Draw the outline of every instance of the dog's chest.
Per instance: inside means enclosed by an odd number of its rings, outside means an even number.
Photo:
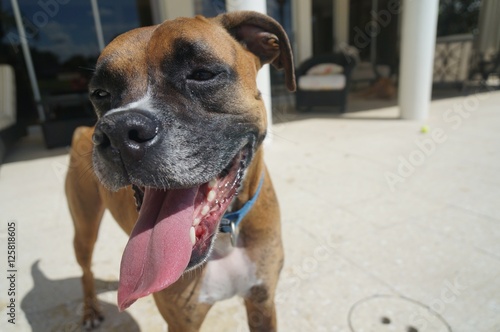
[[[256,274],[256,266],[249,258],[244,248],[232,248],[228,239],[223,238],[217,240],[212,253],[211,258],[207,263],[199,294],[199,302],[212,304],[218,301],[230,298],[235,295],[243,296],[249,291],[251,287],[260,284]]]

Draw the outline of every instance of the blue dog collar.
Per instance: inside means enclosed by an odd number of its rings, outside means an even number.
[[[221,221],[220,231],[224,233],[230,233],[231,237],[231,242],[234,247],[236,246],[237,239],[239,232],[238,227],[240,223],[244,218],[250,211],[255,203],[260,193],[263,184],[264,178],[264,173],[263,173],[260,180],[257,190],[252,198],[245,203],[242,208],[238,210],[233,212],[225,213],[222,218]]]

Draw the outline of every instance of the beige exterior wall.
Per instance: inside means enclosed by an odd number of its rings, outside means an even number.
[[[155,24],[161,23],[165,20],[172,19],[178,17],[190,17],[195,14],[194,7],[194,2],[191,0],[176,1],[174,0],[154,0],[156,1],[151,1],[151,3],[153,14],[153,20]]]
[[[331,0],[335,2],[333,7],[334,13],[333,12],[334,23],[334,33],[335,39],[338,44],[349,44],[349,21],[350,9],[349,0]]]
[[[312,21],[311,23],[312,15],[312,5],[311,0],[292,0],[293,31],[294,31],[295,42],[293,46],[296,66],[312,55]]]

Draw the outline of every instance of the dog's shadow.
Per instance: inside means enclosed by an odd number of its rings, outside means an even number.
[[[39,260],[31,266],[31,272],[34,286],[24,297],[21,302],[21,307],[31,327],[33,332],[58,331],[66,331],[70,332],[83,330],[81,323],[83,298],[82,300],[81,278],[73,278],[54,280],[48,279],[44,273],[39,269]],[[140,331],[139,325],[130,314],[125,312],[119,313],[117,306],[103,301],[99,301],[100,307],[105,319],[96,331],[129,331],[131,332]],[[96,289],[98,294],[116,290],[118,286],[118,282],[114,281],[107,281],[95,279]]]

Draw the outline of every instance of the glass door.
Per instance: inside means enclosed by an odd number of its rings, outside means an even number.
[[[26,94],[26,77],[30,59],[22,56],[20,32],[16,27],[16,18],[24,28],[33,68],[37,79],[29,90],[39,89],[46,120],[48,122],[62,121],[74,119],[93,119],[94,114],[87,97],[87,85],[101,49],[99,40],[102,36],[102,44],[106,44],[119,34],[137,27],[151,24],[151,12],[148,0],[123,0],[119,1],[105,0],[43,0],[39,1],[25,0],[0,0],[0,11],[2,18],[0,33],[2,51],[6,50],[9,55],[0,55],[0,61],[7,63],[16,63],[16,79],[20,78],[24,82],[22,88]],[[31,107],[29,116],[32,123],[36,116],[36,111]],[[20,15],[16,17],[12,6],[18,4]],[[21,57],[24,61],[23,66],[18,65]]]

